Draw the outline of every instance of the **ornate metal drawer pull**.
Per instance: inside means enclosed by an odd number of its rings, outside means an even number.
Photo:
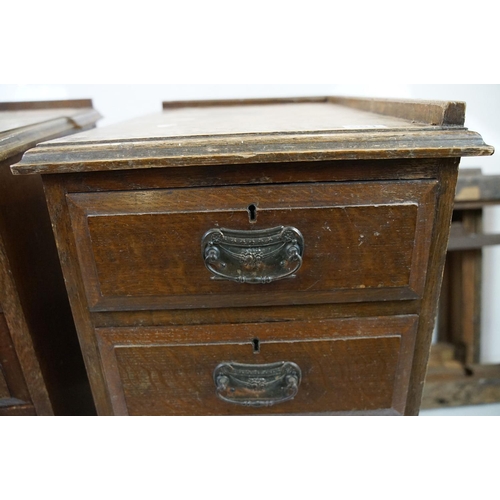
[[[216,387],[216,394],[221,400],[231,403],[255,407],[270,406],[290,400],[296,396],[301,379],[301,370],[294,362],[280,362],[268,364],[244,364],[232,362],[226,362],[218,365],[214,371],[214,380]]]
[[[286,278],[292,278],[301,266],[304,247],[303,237],[299,230],[290,226],[279,226],[271,229],[245,231],[225,229],[212,229],[207,232],[202,239],[202,254],[206,268],[213,274],[213,279],[222,279],[245,283],[267,283]]]

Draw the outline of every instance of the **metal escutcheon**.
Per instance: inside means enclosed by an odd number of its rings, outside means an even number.
[[[291,400],[296,396],[301,380],[301,370],[294,362],[279,362],[268,364],[244,364],[232,362],[226,362],[218,365],[213,373],[217,397],[225,402],[255,407],[271,406]]]
[[[286,278],[292,278],[301,267],[304,248],[304,239],[299,230],[290,226],[279,226],[274,228],[261,230],[248,230],[212,229],[207,232],[202,239],[201,250],[206,268],[211,272],[213,279],[221,279],[250,284],[268,283]]]

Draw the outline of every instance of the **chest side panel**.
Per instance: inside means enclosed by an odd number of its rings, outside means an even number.
[[[31,399],[16,352],[13,345],[4,315],[0,312],[0,415],[34,415],[35,411]]]

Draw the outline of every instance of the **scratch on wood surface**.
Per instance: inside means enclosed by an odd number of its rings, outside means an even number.
[[[317,281],[316,281],[306,289],[303,291],[307,291],[314,287],[320,280],[319,278]]]

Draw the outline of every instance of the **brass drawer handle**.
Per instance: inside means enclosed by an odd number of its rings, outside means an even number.
[[[214,379],[217,397],[226,402],[253,407],[272,406],[293,399],[297,394],[301,379],[301,370],[294,362],[280,362],[268,364],[244,364],[232,362],[226,362],[218,365],[214,371]]]
[[[286,278],[292,278],[301,267],[304,248],[304,242],[303,237],[299,230],[290,226],[279,226],[271,229],[244,231],[245,230],[212,229],[207,232],[202,239],[202,254],[205,265],[212,274],[212,279],[221,279],[244,283],[267,283]]]

